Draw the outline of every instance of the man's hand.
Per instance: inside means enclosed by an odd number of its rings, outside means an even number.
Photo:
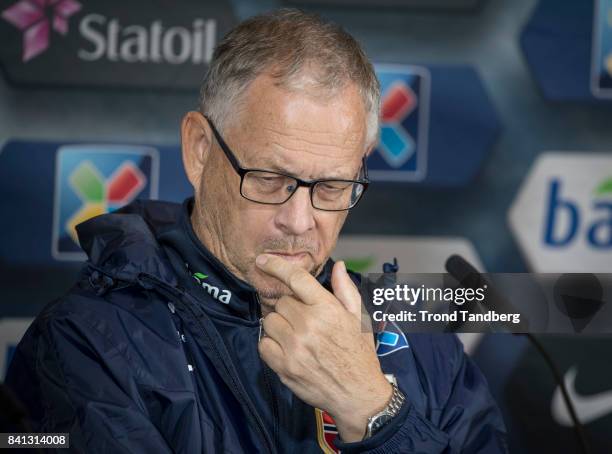
[[[257,258],[256,263],[261,270],[283,282],[292,290],[293,295],[280,297],[275,306],[275,311],[266,316],[263,323],[266,336],[259,342],[259,351],[262,358],[278,375],[281,381],[306,403],[326,411],[334,418],[342,440],[348,442],[361,441],[365,432],[368,418],[384,408],[392,396],[392,388],[383,375],[376,353],[372,334],[361,329],[361,296],[349,276],[343,262],[336,262],[332,272],[333,294],[328,291],[310,274],[302,268],[274,255],[263,254]]]

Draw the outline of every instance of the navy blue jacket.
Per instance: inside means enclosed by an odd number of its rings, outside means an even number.
[[[330,416],[299,400],[260,359],[257,348],[260,326],[260,306],[253,288],[234,276],[198,242],[189,222],[188,202],[182,205],[152,201],[135,203],[115,213],[94,218],[78,226],[79,239],[89,258],[76,285],[63,297],[47,305],[34,321],[17,348],[6,381],[30,412],[32,428],[40,432],[69,432],[72,451],[85,453],[328,452],[425,453],[506,453],[504,424],[480,371],[464,353],[456,335],[405,335],[390,324],[379,336],[377,350],[383,372],[395,375],[407,399],[399,415],[373,437],[363,442],[344,444],[338,437]],[[185,267],[185,256],[196,249],[204,269],[192,270]],[[329,289],[331,259],[317,279]]]

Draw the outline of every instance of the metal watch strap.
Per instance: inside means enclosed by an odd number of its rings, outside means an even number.
[[[405,400],[405,397],[398,387],[394,379],[393,381],[389,380],[393,388],[393,393],[386,407],[380,412],[369,418],[365,436],[364,436],[363,440],[371,437],[389,422],[394,417],[399,413]]]

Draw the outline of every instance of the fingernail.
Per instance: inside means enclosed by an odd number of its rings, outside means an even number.
[[[265,265],[265,262],[266,264],[268,260],[268,256],[266,254],[262,254],[256,257],[256,264],[262,266],[260,265]]]

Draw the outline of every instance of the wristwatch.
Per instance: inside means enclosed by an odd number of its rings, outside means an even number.
[[[385,374],[385,378],[389,381],[393,388],[393,393],[386,407],[378,413],[368,418],[368,422],[366,432],[363,440],[370,438],[395,417],[399,412],[405,400],[405,396],[399,389],[394,375],[389,374]]]

